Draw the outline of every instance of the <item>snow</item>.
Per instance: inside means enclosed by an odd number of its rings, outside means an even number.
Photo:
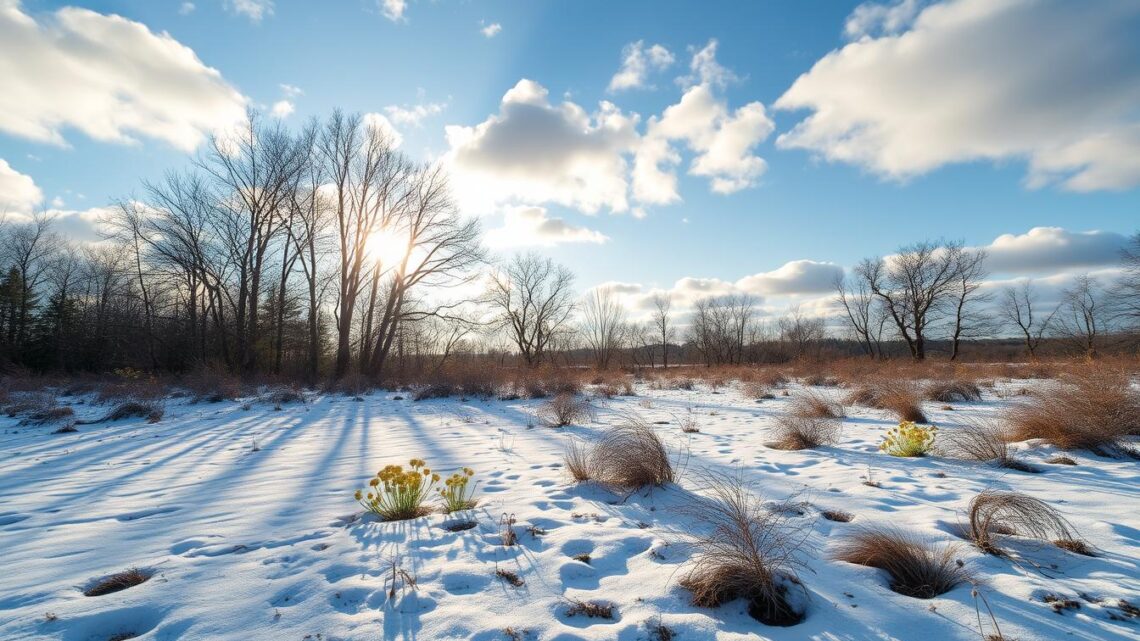
[[[404,400],[391,391],[354,398],[313,393],[308,401],[281,408],[253,401],[206,404],[168,398],[162,422],[148,425],[142,418],[80,427],[77,434],[52,434],[54,426],[18,426],[18,419],[0,418],[0,639],[108,640],[113,638],[172,639],[506,639],[509,627],[523,639],[650,639],[649,625],[665,625],[680,639],[973,640],[981,638],[970,584],[922,601],[891,592],[882,572],[829,559],[829,546],[859,524],[890,523],[922,533],[941,543],[961,542],[959,557],[973,569],[1007,640],[1140,639],[1140,623],[1116,607],[1121,598],[1140,605],[1140,463],[1069,452],[1079,466],[1045,464],[1054,449],[1036,442],[1017,444],[1018,456],[1046,470],[1035,475],[942,458],[896,459],[878,452],[878,443],[893,422],[885,412],[850,407],[838,445],[792,453],[765,447],[772,418],[787,409],[788,397],[755,402],[734,389],[659,390],[640,383],[636,396],[594,400],[597,417],[586,425],[551,430],[533,418],[541,400]],[[789,628],[766,627],[749,617],[741,600],[713,610],[694,607],[677,581],[691,553],[685,534],[700,526],[686,510],[704,468],[742,474],[765,499],[809,502],[798,522],[810,530],[800,554],[809,601],[806,621]],[[560,464],[568,438],[590,439],[629,411],[666,424],[655,426],[686,466],[678,485],[618,496],[591,484],[571,484]],[[1014,489],[1044,500],[1066,515],[1098,553],[1090,559],[1047,546],[1019,546],[1019,561],[983,555],[956,536],[970,498],[985,488]],[[442,514],[388,524],[363,515],[352,496],[380,467],[420,457],[441,474],[472,466],[479,481],[475,528],[451,533],[444,526],[462,517]],[[988,393],[984,402],[926,406],[932,422],[949,431],[963,415],[992,412],[1006,402]],[[82,595],[95,579],[134,567],[154,572],[147,583],[103,596]],[[567,615],[572,600],[606,602],[616,609],[612,620]],[[519,545],[503,547],[499,525],[504,514],[515,516]],[[699,415],[700,434],[680,434],[676,418],[691,408]],[[87,398],[68,398],[80,419],[106,412]],[[1081,607],[1055,614],[1046,595],[1076,600]],[[494,575],[497,568],[515,572],[526,584],[515,588]],[[391,586],[393,560],[416,584]],[[854,513],[851,524],[825,520],[822,509]],[[863,484],[869,473],[882,487]]]

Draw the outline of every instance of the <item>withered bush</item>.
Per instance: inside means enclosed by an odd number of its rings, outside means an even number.
[[[922,410],[922,390],[914,381],[903,379],[883,379],[858,386],[851,391],[846,399],[848,403],[892,412],[901,421],[908,421],[918,423],[926,423],[927,419]]]
[[[981,389],[972,381],[957,379],[930,381],[923,389],[926,400],[945,403],[981,401]]]
[[[21,422],[22,425],[40,425],[57,422],[74,416],[74,410],[70,407],[50,404],[37,407],[28,411],[26,416]]]
[[[1140,434],[1140,393],[1132,388],[1129,375],[1125,372],[1105,367],[1091,367],[1085,370],[1072,373],[1060,381],[1049,382],[1028,392],[1025,398],[1009,406],[1003,413],[1004,419],[1010,424],[1014,441],[1039,438],[1063,449],[1087,449],[1095,453],[1110,455],[1128,451],[1124,440],[1131,434]]]
[[[857,529],[855,533],[841,540],[832,554],[834,559],[887,571],[890,578],[890,589],[906,596],[925,599],[936,597],[973,578],[968,569],[955,558],[958,547],[953,545],[938,547],[923,538],[893,526],[870,526]]]
[[[1005,430],[997,422],[980,418],[965,418],[959,427],[952,429],[945,429],[940,432],[936,448],[938,454],[954,458],[992,463],[1000,467],[1027,472],[1038,472],[1038,469],[1012,456],[1007,443],[1009,437]]]
[[[805,418],[842,418],[845,414],[843,405],[826,395],[812,390],[806,390],[792,396],[789,408],[789,415]]]
[[[622,423],[607,429],[599,441],[594,444],[589,453],[588,466],[590,478],[604,485],[626,490],[669,483],[675,480],[674,470],[666,447],[651,425],[636,417],[628,416]]]
[[[590,450],[586,444],[579,440],[573,439],[568,444],[564,452],[563,460],[566,469],[575,482],[582,482],[590,480],[592,476],[590,465]]]
[[[563,427],[587,420],[592,420],[593,414],[593,407],[588,400],[570,393],[564,392],[558,394],[543,404],[539,409],[537,415],[540,421],[549,427]]]
[[[762,382],[758,381],[748,381],[742,383],[740,387],[742,395],[753,400],[761,400],[774,399],[775,395],[771,391],[770,387]]]
[[[106,576],[94,582],[84,591],[84,595],[89,597],[106,595],[133,587],[145,582],[151,578],[153,574],[151,571],[133,568]]]
[[[811,449],[823,445],[829,445],[836,442],[840,434],[842,423],[837,419],[829,417],[786,415],[780,415],[775,418],[774,441],[768,445],[776,449],[791,450]]]
[[[191,393],[196,401],[203,401],[213,403],[236,399],[244,394],[244,388],[240,380],[226,372],[222,367],[201,367],[183,376],[180,383]]]
[[[122,420],[128,418],[146,418],[149,423],[155,423],[161,420],[164,414],[164,408],[160,403],[144,401],[127,401],[117,405],[101,418],[94,422],[106,422]]]
[[[1077,535],[1073,527],[1057,510],[1040,500],[1024,494],[1011,491],[985,490],[974,497],[969,506],[969,537],[979,549],[990,554],[1005,555],[997,543],[996,536],[1005,535],[1023,536],[1052,542],[1059,547],[1088,554],[1088,549]]]
[[[738,598],[746,598],[750,615],[766,625],[792,626],[804,619],[804,609],[789,592],[798,588],[806,598],[807,594],[795,571],[802,565],[796,557],[808,527],[791,521],[786,510],[766,510],[762,501],[739,479],[705,472],[707,496],[688,510],[695,518],[710,527],[707,533],[693,536],[695,552],[688,570],[679,584],[692,592],[692,604],[702,607],[716,607]]]

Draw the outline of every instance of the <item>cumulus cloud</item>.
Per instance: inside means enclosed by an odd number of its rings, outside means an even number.
[[[403,125],[408,125],[418,127],[422,125],[422,121],[427,118],[441,113],[447,108],[447,103],[423,103],[408,106],[390,105],[385,107],[385,111],[393,122]]]
[[[393,147],[401,147],[403,140],[403,136],[392,124],[390,120],[383,114],[375,112],[365,113],[362,119],[364,126],[377,129],[387,135]]]
[[[502,227],[489,230],[484,237],[487,245],[494,248],[501,248],[525,246],[552,246],[565,243],[590,243],[599,244],[608,241],[608,237],[597,231],[573,225],[561,218],[549,216],[543,207],[515,207],[507,210],[504,215],[504,223]]]
[[[481,21],[481,25],[480,32],[487,38],[493,38],[503,29],[500,23],[493,23],[487,24]]]
[[[721,88],[738,81],[739,77],[733,72],[719,63],[715,57],[719,42],[715,39],[711,39],[701,50],[690,46],[690,51],[693,55],[690,62],[690,75],[679,77],[676,82],[684,87],[689,87],[695,85],[704,85]]]
[[[776,101],[776,108],[813,112],[776,140],[779,147],[806,149],[829,160],[854,164],[891,179],[906,179],[954,162],[1026,160],[1028,187],[1056,184],[1073,191],[1130,188],[1140,184],[1140,40],[1140,4],[1129,2],[1095,7],[1061,0],[954,0],[926,7],[911,19],[887,17],[907,4],[873,10],[882,18],[852,17],[862,38],[824,56]],[[872,38],[867,30],[883,34]]]
[[[550,104],[547,89],[533,80],[522,79],[502,97],[499,113],[472,127],[448,126],[445,133],[451,150],[447,154],[457,194],[468,207],[485,212],[505,203],[534,204],[552,202],[595,214],[602,206],[618,212],[628,210],[625,154],[633,150],[638,140],[636,130],[637,116],[624,113],[611,103],[603,101],[592,115],[570,100],[557,105]]]
[[[796,260],[786,263],[778,269],[747,276],[737,281],[736,287],[746,292],[768,295],[795,295],[825,293],[833,291],[836,278],[844,274],[842,267],[833,263],[808,260]]]
[[[293,103],[287,99],[283,99],[276,102],[272,105],[271,112],[276,118],[285,118],[294,113],[295,107]]]
[[[378,5],[382,15],[394,22],[399,22],[405,19],[405,13],[407,8],[407,4],[406,0],[378,0]]]
[[[246,101],[215,69],[205,66],[191,50],[166,33],[156,34],[139,22],[69,6],[41,18],[29,17],[14,0],[0,0],[0,131],[36,141],[65,145],[63,130],[71,127],[97,140],[131,144],[140,135],[165,141],[183,150],[193,150],[205,135],[242,119]]]
[[[181,3],[178,11],[179,15],[183,15],[184,16],[193,13],[197,6],[192,2],[185,1]]]
[[[622,65],[618,72],[611,78],[608,88],[610,92],[646,87],[650,73],[662,71],[674,63],[674,56],[669,50],[660,44],[656,44],[646,47],[643,41],[639,40],[624,47],[622,54]]]
[[[274,4],[273,0],[227,0],[226,5],[229,10],[236,14],[247,17],[252,22],[257,23],[274,13]]]
[[[6,160],[0,158],[0,214],[15,213],[27,213],[42,202],[44,195],[31,177],[12,168]]]
[[[1121,259],[1121,251],[1129,245],[1129,239],[1121,234],[1103,231],[1076,232],[1057,227],[1036,227],[1023,234],[1003,234],[983,248],[987,253],[986,266],[994,274],[1056,273],[1063,270],[1101,268],[1118,264]]]

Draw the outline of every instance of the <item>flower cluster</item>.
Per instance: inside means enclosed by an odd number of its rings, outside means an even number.
[[[936,426],[921,426],[912,421],[903,421],[896,427],[891,429],[887,434],[879,449],[893,456],[904,457],[917,457],[924,456],[932,449],[937,431]]]
[[[355,499],[368,510],[376,514],[382,519],[388,521],[409,519],[424,515],[428,511],[423,505],[440,476],[426,467],[426,462],[421,459],[411,459],[408,471],[397,465],[388,465],[378,472],[369,482],[368,491],[356,490]]]
[[[470,468],[464,467],[461,473],[455,473],[443,482],[445,487],[438,490],[443,502],[443,510],[448,513],[469,509],[475,506],[476,501],[473,497],[476,483],[469,485],[469,481],[475,472]]]

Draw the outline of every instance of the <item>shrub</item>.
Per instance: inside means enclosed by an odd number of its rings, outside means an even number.
[[[926,599],[945,593],[959,584],[970,580],[971,574],[955,557],[958,546],[950,545],[938,549],[924,539],[892,526],[863,527],[840,542],[833,554],[834,559],[879,569],[889,573],[891,590],[907,596]]]
[[[878,401],[881,408],[894,413],[899,421],[921,423],[926,422],[927,419],[922,409],[921,391],[915,383],[908,381],[894,381],[884,385],[878,393]]]
[[[301,388],[293,386],[277,386],[267,391],[260,399],[265,402],[270,403],[279,408],[282,405],[295,402],[304,402],[304,393]]]
[[[21,425],[39,425],[61,421],[74,415],[74,411],[70,406],[48,405],[46,406],[40,406],[29,411],[25,419],[21,421]]]
[[[355,499],[366,509],[386,521],[412,519],[431,512],[423,505],[434,485],[440,479],[439,475],[433,473],[422,459],[411,459],[409,463],[410,470],[405,471],[402,466],[389,465],[379,471],[375,477],[369,481],[369,491],[356,490]]]
[[[1005,554],[997,544],[995,535],[1019,535],[1053,542],[1060,547],[1068,549],[1080,549],[1087,554],[1087,547],[1082,545],[1071,524],[1056,510],[1042,501],[1021,493],[1010,491],[986,490],[974,497],[969,506],[969,537],[984,552],[997,555]]]
[[[113,408],[105,415],[96,422],[107,422],[121,420],[128,418],[146,418],[149,423],[155,423],[161,420],[164,414],[164,409],[161,404],[151,402],[135,401],[128,401],[119,404]]]
[[[796,554],[804,536],[796,527],[790,527],[786,511],[765,509],[762,502],[738,479],[706,473],[709,496],[690,509],[691,513],[710,528],[710,532],[693,537],[695,552],[689,570],[680,580],[680,585],[692,592],[692,604],[702,607],[715,607],[738,598],[747,599],[749,614],[764,624],[785,626],[799,623],[805,614],[789,597],[789,590],[794,586],[804,590],[795,572],[799,565]]]
[[[919,457],[927,455],[933,446],[938,429],[934,426],[921,426],[909,421],[904,421],[889,431],[880,445],[879,449],[893,456],[900,457]]]
[[[614,614],[614,606],[609,603],[598,601],[591,601],[571,600],[569,606],[566,611],[566,616],[570,617],[582,615],[591,618],[613,619]]]
[[[746,397],[757,401],[762,400],[774,399],[775,395],[771,392],[769,387],[763,383],[758,381],[750,381],[741,384],[741,393]]]
[[[842,425],[839,420],[828,417],[819,417],[788,415],[780,415],[775,418],[775,432],[776,440],[768,446],[778,449],[789,450],[811,449],[823,445],[832,444],[838,439]]]
[[[844,411],[842,405],[824,394],[809,390],[796,394],[792,398],[789,410],[790,415],[805,418],[840,418],[844,416]]]
[[[448,513],[475,508],[477,501],[474,497],[474,493],[477,483],[469,484],[470,479],[475,474],[471,468],[464,467],[461,472],[454,473],[448,478],[444,480],[445,487],[438,490],[443,502],[443,512]]]
[[[977,401],[981,401],[981,390],[973,381],[951,380],[933,381],[927,384],[924,390],[924,395],[927,400],[945,403]]]
[[[965,419],[957,429],[940,432],[938,453],[954,458],[992,463],[1000,467],[1027,472],[1037,472],[1037,469],[1011,455],[1006,441],[1008,436],[998,424],[981,419]]]
[[[1062,449],[1085,449],[1101,454],[1115,454],[1125,449],[1124,441],[1128,435],[1140,433],[1140,393],[1132,387],[1128,373],[1104,368],[1092,368],[1069,376],[1064,381],[1048,383],[1028,393],[1027,398],[1008,407],[1002,415],[1012,428],[1012,435],[1015,440],[1040,438]]]
[[[564,464],[571,477],[577,482],[582,482],[590,480],[591,476],[589,461],[590,452],[587,446],[577,439],[573,439],[568,444],[564,453]]]
[[[604,485],[624,489],[631,489],[674,482],[675,478],[668,452],[664,444],[651,426],[638,418],[629,416],[623,423],[608,429],[590,451],[587,460],[589,477]]]
[[[442,398],[447,398],[459,394],[459,388],[455,385],[449,382],[439,382],[418,386],[412,391],[412,400],[419,401]]]
[[[581,421],[592,419],[593,409],[587,399],[578,397],[570,393],[563,392],[558,394],[540,407],[538,413],[538,417],[541,422],[550,427],[562,427],[574,424]]]

